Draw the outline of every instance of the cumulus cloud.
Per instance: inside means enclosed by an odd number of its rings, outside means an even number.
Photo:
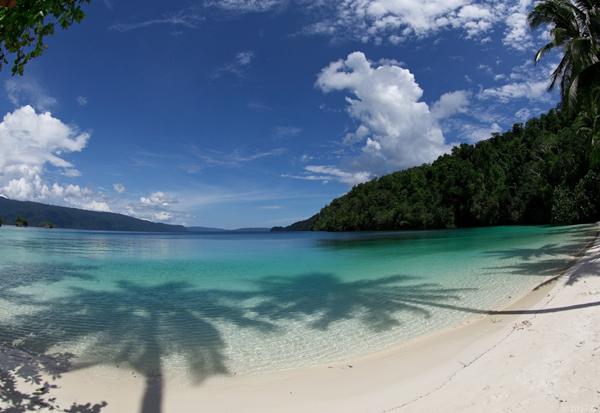
[[[293,2],[299,5],[308,16],[308,22],[301,33],[323,35],[334,37],[350,37],[365,42],[371,41],[378,43],[385,41],[395,44],[411,38],[421,38],[434,35],[441,31],[450,29],[462,32],[465,37],[479,39],[482,43],[490,40],[489,35],[496,26],[500,25],[504,27],[504,42],[507,46],[522,50],[527,49],[531,43],[531,36],[527,28],[526,14],[533,0],[510,0],[501,2],[491,0],[327,0],[206,0],[206,5],[231,12],[246,13],[267,12],[284,8]]]
[[[173,210],[173,206],[178,203],[177,198],[161,191],[157,191],[141,197],[137,202],[130,202],[125,209],[128,214],[138,218],[152,221],[165,222],[172,222],[179,214]]]
[[[0,170],[4,176],[14,174],[26,169],[40,174],[45,164],[64,170],[70,170],[74,168],[72,164],[60,156],[65,153],[81,151],[86,145],[89,138],[88,133],[81,133],[54,117],[49,112],[38,113],[30,106],[25,106],[10,113],[6,114],[0,124],[0,140],[2,144],[2,150],[0,154]]]
[[[464,90],[460,90],[443,94],[438,101],[433,104],[431,110],[434,117],[438,119],[443,119],[449,117],[458,113],[462,113],[466,112],[469,106],[470,92]]]
[[[0,183],[0,195],[13,199],[41,201],[75,206],[86,209],[107,211],[111,208],[99,195],[87,188],[72,184],[46,183],[44,176],[48,168],[56,170],[69,178],[80,174],[71,163],[64,158],[65,154],[82,151],[88,143],[89,134],[80,132],[74,127],[67,125],[47,112],[38,114],[32,106],[25,106],[5,115],[0,125]]]
[[[175,198],[169,196],[163,192],[159,191],[152,193],[146,197],[140,197],[140,203],[147,206],[154,207],[167,207],[177,202]]]
[[[362,52],[353,52],[346,59],[331,63],[319,74],[316,84],[323,92],[346,91],[347,113],[359,124],[355,131],[346,136],[345,142],[360,146],[360,154],[351,161],[351,170],[357,177],[342,176],[331,170],[313,168],[310,172],[328,173],[346,182],[364,180],[373,174],[377,175],[431,161],[441,154],[449,150],[436,117],[444,117],[456,112],[466,105],[466,93],[456,92],[443,96],[437,104],[437,116],[432,112],[426,103],[420,100],[423,92],[410,71],[393,63],[372,64]]]

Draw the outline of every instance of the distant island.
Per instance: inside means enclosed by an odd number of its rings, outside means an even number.
[[[208,227],[190,226],[185,229],[190,232],[207,233],[232,233],[230,232],[247,233],[267,232],[271,231],[271,228],[264,228],[260,227],[256,228],[242,228],[227,230],[229,229],[216,228]]]
[[[153,222],[117,213],[90,211],[75,208],[51,205],[35,202],[13,200],[0,196],[0,225],[14,225],[20,227],[62,228],[71,229],[110,231],[164,232],[219,233],[228,233],[232,232],[243,233],[269,232],[272,228],[241,228],[231,230],[211,227],[175,225]]]
[[[6,224],[14,224],[21,226],[93,230],[130,231],[153,232],[185,232],[186,228],[180,225],[172,225],[147,221],[116,213],[91,211],[27,201],[19,201],[0,197],[0,221]]]
[[[594,144],[589,133],[581,133],[585,128],[580,120],[561,111],[553,110],[539,118],[515,124],[511,130],[475,144],[462,144],[453,148],[452,153],[441,156],[434,162],[384,176],[356,186],[347,194],[333,201],[314,216],[286,227],[275,227],[272,231],[345,231],[431,229],[500,225],[573,224],[600,221],[600,145]]]

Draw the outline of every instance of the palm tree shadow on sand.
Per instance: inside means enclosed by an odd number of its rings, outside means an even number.
[[[18,325],[0,326],[0,337],[5,343],[25,339],[24,347],[33,354],[45,355],[54,347],[60,347],[73,343],[80,343],[79,357],[70,365],[70,370],[105,364],[129,367],[145,378],[145,389],[141,404],[141,411],[145,413],[161,412],[163,389],[163,359],[171,355],[178,355],[184,359],[187,371],[197,384],[211,375],[228,374],[223,353],[226,344],[221,334],[212,322],[217,320],[233,324],[239,328],[250,328],[265,332],[273,331],[275,327],[270,323],[246,317],[244,309],[231,303],[242,297],[233,292],[192,289],[187,283],[169,283],[148,286],[125,282],[119,282],[116,289],[100,291],[74,287],[68,296],[40,301],[28,296],[12,297],[12,303],[34,306],[37,311],[19,318]]]
[[[67,295],[56,298],[42,299],[20,292],[19,288],[40,280],[34,276],[24,276],[0,297],[16,305],[32,306],[35,311],[19,317],[16,323],[0,324],[0,342],[23,342],[22,347],[32,354],[46,355],[56,348],[68,348],[69,344],[78,343],[78,358],[67,357],[69,362],[61,364],[64,372],[99,365],[115,365],[130,368],[145,378],[145,388],[141,403],[141,413],[157,413],[161,411],[164,388],[163,365],[166,358],[175,355],[184,360],[189,375],[199,384],[212,375],[229,375],[225,355],[227,344],[217,326],[226,323],[240,329],[248,329],[265,334],[276,334],[290,320],[302,322],[308,328],[325,331],[338,321],[357,320],[374,333],[401,326],[402,315],[407,313],[424,318],[432,317],[431,309],[435,308],[481,314],[502,314],[506,313],[460,306],[461,296],[477,289],[445,288],[435,283],[425,283],[415,276],[395,275],[370,279],[345,280],[332,273],[310,273],[293,277],[271,276],[250,282],[252,288],[248,291],[199,289],[187,283],[179,282],[145,285],[120,280],[108,290],[77,287],[69,289]],[[67,278],[89,281],[91,267],[58,266],[41,270],[35,266],[29,269],[43,272],[42,281],[52,283]],[[524,261],[540,252],[527,250],[517,252]],[[590,303],[572,308],[550,309],[546,312],[570,310],[600,303]],[[558,254],[560,250],[547,247],[543,249]],[[504,251],[495,253],[509,255]]]
[[[32,306],[36,310],[18,318],[16,323],[0,324],[0,342],[8,343],[22,340],[21,347],[31,354],[46,355],[56,348],[68,348],[69,344],[77,343],[79,355],[64,370],[69,371],[99,365],[116,365],[130,368],[145,378],[145,388],[141,403],[141,413],[157,413],[161,411],[164,388],[163,365],[165,358],[176,355],[185,360],[188,374],[199,384],[212,375],[229,375],[224,352],[227,345],[216,324],[227,323],[241,329],[249,329],[266,334],[276,334],[285,320],[305,320],[308,328],[326,330],[336,321],[356,319],[374,331],[381,331],[400,325],[399,316],[406,311],[426,318],[432,316],[427,308],[432,304],[460,300],[459,292],[465,290],[444,288],[432,283],[419,283],[417,278],[399,275],[369,280],[345,281],[332,274],[315,273],[293,277],[266,277],[256,282],[252,291],[198,289],[186,283],[179,282],[145,285],[122,281],[109,290],[97,290],[78,287],[69,289],[68,295],[44,300],[20,292],[6,295],[13,305]],[[83,275],[78,271],[73,276],[80,279]],[[67,270],[65,277],[74,274]]]

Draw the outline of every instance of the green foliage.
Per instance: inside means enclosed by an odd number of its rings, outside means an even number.
[[[535,56],[536,63],[547,53],[555,49],[562,49],[562,59],[551,76],[550,90],[556,85],[560,85],[563,107],[570,109],[579,109],[588,105],[591,91],[600,84],[600,8],[597,0],[543,0],[538,2],[528,16],[531,28],[550,25],[550,41],[537,52]]]
[[[101,230],[128,231],[164,232],[179,232],[187,230],[182,226],[157,223],[135,218],[120,214],[104,212],[90,211],[58,206],[48,205],[34,202],[11,200],[0,196],[0,218],[7,222],[16,222],[21,216],[30,226],[41,227],[48,225],[54,227],[74,229]]]
[[[18,0],[15,7],[0,7],[0,69],[9,64],[9,55],[13,55],[12,62],[12,74],[23,74],[25,65],[32,59],[40,56],[46,48],[45,37],[53,34],[57,25],[64,29],[76,22],[80,22],[84,17],[82,5],[90,0]]]
[[[20,216],[16,216],[18,217],[15,220],[15,225],[18,227],[27,227],[28,225],[28,221],[24,218]]]
[[[558,224],[566,224],[577,221],[579,215],[576,209],[576,203],[573,192],[564,186],[560,186],[555,189],[553,193],[552,214],[552,222]]]
[[[600,170],[591,167],[591,160],[594,155],[590,134],[579,132],[581,121],[558,111],[554,111],[523,124],[517,124],[509,131],[473,145],[462,144],[432,163],[387,175],[355,187],[346,195],[335,200],[310,219],[293,225],[288,229],[341,231],[420,229],[522,224],[568,224],[600,220]]]

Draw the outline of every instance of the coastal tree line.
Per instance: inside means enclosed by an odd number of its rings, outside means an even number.
[[[562,58],[549,79],[549,89],[560,88],[561,102],[557,108],[536,119],[514,124],[511,130],[474,145],[464,144],[454,147],[451,153],[442,156],[432,163],[394,173],[354,187],[348,194],[335,200],[314,216],[283,229],[343,231],[417,229],[519,224],[573,224],[600,220],[600,0],[546,0],[537,3],[528,16],[532,29],[549,27],[549,41],[533,55],[536,63],[552,50],[559,50]]]
[[[515,224],[570,224],[600,220],[600,148],[592,143],[592,136],[581,129],[585,122],[579,115],[575,120],[564,111],[554,110],[524,124],[518,123],[509,131],[473,145],[465,144],[454,147],[451,153],[442,156],[432,163],[387,175],[354,187],[349,193],[335,200],[310,219],[293,225],[288,229],[305,230],[350,231],[447,228]]]

